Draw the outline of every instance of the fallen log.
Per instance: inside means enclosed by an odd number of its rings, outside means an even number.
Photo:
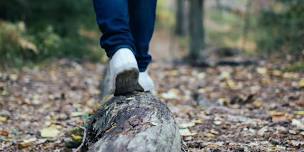
[[[87,128],[87,134],[83,150],[93,152],[181,152],[181,139],[178,127],[175,122],[172,114],[166,105],[160,101],[150,93],[134,93],[136,94],[123,96],[115,96],[104,104],[89,120]]]

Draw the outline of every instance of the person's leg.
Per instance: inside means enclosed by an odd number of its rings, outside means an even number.
[[[149,55],[149,44],[151,40],[154,30],[155,19],[156,13],[156,6],[157,0],[129,0],[129,7],[130,25],[131,31],[134,39],[134,43],[136,48],[136,57],[138,64],[138,65],[140,72],[144,72],[151,61],[151,55]]]
[[[94,6],[96,14],[97,22],[103,34],[100,40],[101,47],[105,49],[107,55],[110,59],[103,82],[102,95],[103,98],[107,98],[107,96],[115,95],[119,95],[134,92],[138,87],[138,83],[139,71],[137,62],[135,57],[136,51],[133,38],[129,26],[129,15],[128,0],[94,0]]]
[[[100,29],[103,34],[100,40],[101,47],[105,49],[106,52],[108,57],[111,58],[115,53],[115,52],[121,48],[129,48],[135,55],[136,51],[133,38],[129,27],[129,17],[128,4],[128,0],[94,0],[94,6],[96,14],[96,17],[97,23]]]

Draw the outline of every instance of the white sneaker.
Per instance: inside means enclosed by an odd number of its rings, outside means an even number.
[[[120,95],[128,93],[135,91],[138,85],[138,81],[139,73],[137,62],[134,55],[131,50],[126,48],[122,48],[117,51],[113,56],[109,62],[107,67],[105,76],[103,81],[102,92],[102,99],[104,99],[112,95]]]
[[[155,93],[155,88],[153,80],[152,80],[147,71],[143,72],[141,72],[139,73],[139,77],[138,82],[143,91],[147,92],[150,91],[151,93]]]

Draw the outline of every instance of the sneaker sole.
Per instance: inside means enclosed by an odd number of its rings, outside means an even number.
[[[139,73],[138,69],[134,68],[133,68],[129,70],[126,70],[118,74],[115,81],[115,90],[114,94],[115,96],[127,94],[136,91],[136,89],[138,85],[138,81]]]

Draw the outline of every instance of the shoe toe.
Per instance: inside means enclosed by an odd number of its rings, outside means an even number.
[[[138,79],[139,84],[143,89],[143,91],[148,91],[153,92],[154,90],[154,83],[150,76],[146,73],[141,72],[139,75],[139,81]]]

